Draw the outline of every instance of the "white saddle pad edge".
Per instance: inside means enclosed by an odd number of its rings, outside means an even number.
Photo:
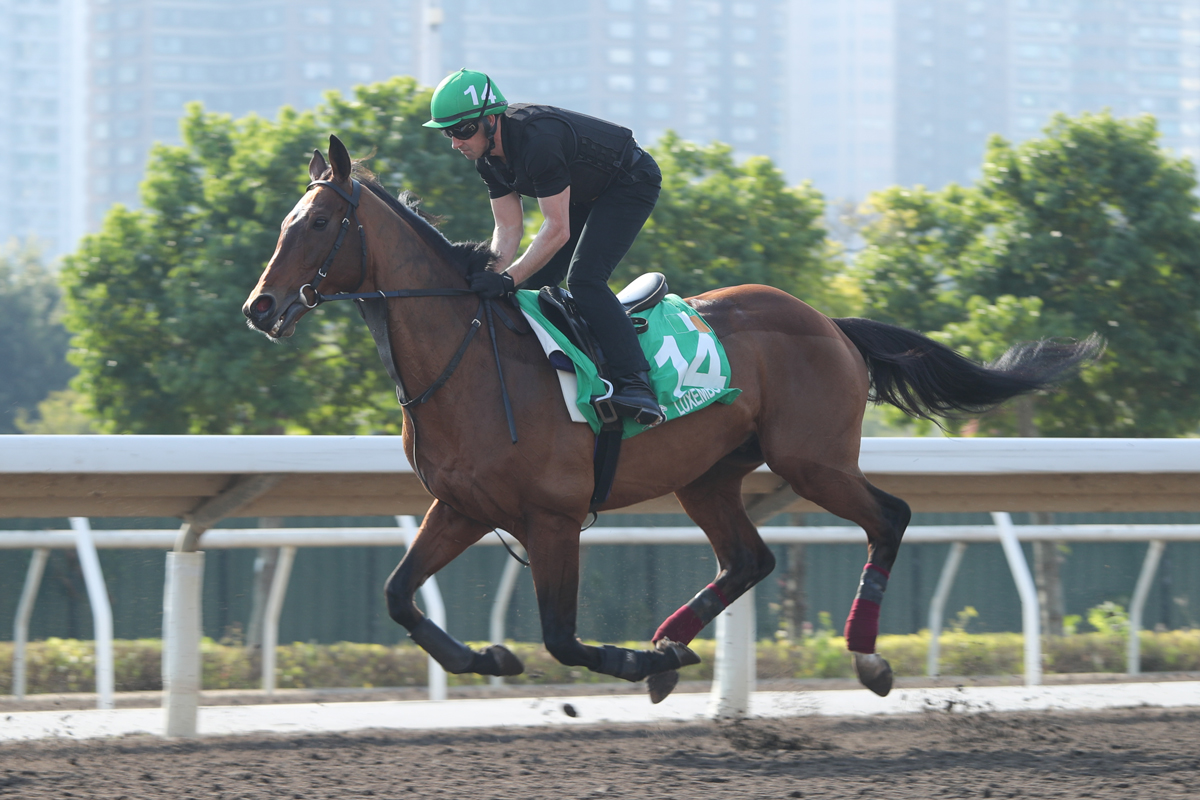
[[[587,420],[577,406],[576,401],[578,394],[577,380],[575,373],[556,370],[564,401],[572,421],[586,424]],[[552,337],[536,319],[531,316],[522,309],[522,312],[532,328],[548,358],[554,352],[563,352]]]

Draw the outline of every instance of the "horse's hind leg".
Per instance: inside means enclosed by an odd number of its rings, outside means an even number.
[[[683,508],[708,537],[718,561],[719,571],[714,580],[664,622],[655,633],[653,640],[659,646],[664,642],[690,643],[697,634],[729,605],[768,575],[774,569],[775,559],[745,511],[741,491],[742,478],[756,465],[724,460],[716,464],[703,476],[675,493]],[[672,690],[678,678],[677,672],[651,678],[650,688],[652,700],[658,702]]]
[[[474,651],[452,637],[421,613],[414,601],[415,593],[425,581],[492,529],[469,519],[439,501],[435,501],[404,557],[388,579],[385,590],[389,615],[408,630],[411,638],[447,671],[454,674],[471,673],[495,676],[508,676],[522,674],[523,666],[519,659],[501,644],[494,644],[482,651]]]
[[[869,483],[852,460],[850,467],[839,469],[826,464],[795,457],[767,460],[771,469],[786,479],[796,493],[838,516],[856,523],[864,529],[868,538],[868,558],[845,628],[847,648],[855,654],[855,666],[861,682],[880,695],[886,695],[892,684],[891,669],[885,660],[874,653],[879,624],[879,614],[884,592],[911,514],[909,507],[903,500],[886,493]]]
[[[699,662],[699,658],[683,644],[672,644],[653,650],[634,650],[608,645],[598,647],[584,644],[576,637],[576,619],[579,585],[579,522],[559,515],[541,514],[527,520],[526,545],[540,611],[544,642],[549,652],[564,665],[585,667],[592,671],[631,681],[639,681],[647,677]]]

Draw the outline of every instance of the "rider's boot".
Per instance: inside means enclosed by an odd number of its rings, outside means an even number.
[[[632,418],[638,424],[652,426],[661,423],[664,419],[663,413],[649,383],[649,376],[647,370],[642,370],[614,378],[614,389],[611,401],[619,416]]]

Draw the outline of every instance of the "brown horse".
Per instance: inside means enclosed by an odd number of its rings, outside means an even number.
[[[711,542],[720,566],[715,580],[661,625],[647,651],[584,645],[576,636],[580,533],[593,487],[593,434],[588,426],[570,422],[555,375],[535,337],[501,325],[475,338],[493,308],[466,289],[468,271],[485,267],[489,253],[484,246],[452,244],[414,210],[415,202],[395,199],[353,164],[342,142],[331,136],[328,163],[318,150],[309,164],[312,185],[284,221],[275,252],[243,309],[251,325],[272,338],[289,337],[306,311],[325,299],[375,297],[386,310],[372,332],[396,355],[388,370],[401,388],[406,456],[435,499],[408,551],[385,585],[388,613],[450,673],[519,675],[523,664],[500,644],[475,652],[434,625],[414,604],[414,594],[423,582],[496,527],[510,532],[528,551],[547,649],[561,662],[633,681],[649,678],[651,699],[658,702],[672,690],[681,667],[700,661],[686,646],[718,613],[771,572],[776,561],[743,507],[741,479],[764,462],[801,496],[865,529],[869,559],[845,630],[862,683],[882,695],[891,688],[891,667],[874,652],[880,601],[911,513],[906,503],[870,485],[858,467],[862,417],[868,400],[887,401],[918,417],[986,409],[1018,394],[1044,388],[1098,354],[1103,344],[1094,336],[1080,343],[1038,342],[1015,346],[993,366],[980,366],[912,331],[867,320],[828,318],[790,295],[768,286],[741,286],[713,291],[687,300],[722,340],[740,396],[730,405],[715,404],[626,440],[611,495],[600,509],[617,509],[672,493]],[[512,441],[503,397],[510,398],[517,442]],[[345,237],[354,220],[358,234]]]

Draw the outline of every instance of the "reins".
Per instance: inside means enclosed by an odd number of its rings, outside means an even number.
[[[317,186],[327,186],[348,202],[349,206],[332,249],[312,281],[302,286],[299,292],[299,301],[311,310],[324,302],[338,300],[364,300],[372,298],[449,297],[476,294],[472,290],[465,288],[436,288],[365,292],[357,292],[365,281],[367,266],[367,243],[363,227],[356,217],[363,187],[359,181],[351,179],[353,190],[350,194],[333,182],[325,180],[314,180],[307,185],[306,192]],[[427,402],[456,370],[470,343],[486,319],[501,386],[503,401],[511,439],[514,444],[518,441],[511,403],[504,379],[493,320],[493,299],[480,297],[480,303],[464,337],[447,366],[433,383],[418,396],[410,398],[400,380],[398,372],[395,376],[399,403],[404,409]],[[360,278],[354,291],[326,295],[319,292],[319,285],[327,276],[329,268],[343,243],[352,219],[357,226],[361,245]],[[501,310],[501,319],[511,331],[517,329]],[[305,289],[312,291],[312,303],[305,296]]]

